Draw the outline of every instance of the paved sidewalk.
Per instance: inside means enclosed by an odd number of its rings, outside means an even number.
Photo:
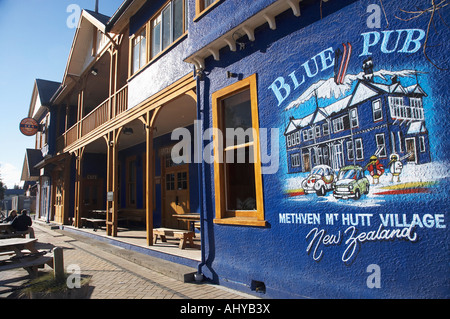
[[[85,241],[74,238],[63,232],[51,230],[38,224],[34,224],[39,249],[49,250],[56,246],[64,248],[64,266],[75,265],[80,267],[82,275],[92,275],[90,285],[93,289],[90,299],[258,299],[256,297],[218,286],[205,283],[184,283],[161,274],[100,249],[101,246],[96,246],[93,240],[89,239]],[[0,273],[0,298],[6,298],[11,297],[11,288],[19,287],[28,280],[26,270],[21,270],[8,271]],[[43,272],[50,272],[53,270],[47,266]]]

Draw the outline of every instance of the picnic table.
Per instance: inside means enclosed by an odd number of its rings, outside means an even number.
[[[186,221],[190,223],[190,229],[193,230],[194,230],[195,226],[195,224],[200,222],[200,214],[196,213],[191,213],[189,214],[177,214],[171,215],[174,217],[180,220]]]
[[[0,239],[19,238],[25,238],[27,234],[30,234],[30,238],[31,236],[30,229],[25,231],[16,231],[12,226],[12,222],[7,222],[9,223],[4,223],[0,224]]]
[[[53,257],[48,256],[46,252],[41,252],[34,246],[38,239],[32,238],[13,238],[9,239],[0,240],[0,255],[15,255],[8,259],[0,261],[0,272],[3,271],[19,268],[24,268],[33,277],[36,277],[38,268],[42,268],[46,264],[53,268]],[[24,252],[24,250],[28,250],[28,252]]]
[[[0,233],[12,233],[13,229],[12,226],[12,222],[7,222],[9,223],[1,223],[0,226]]]

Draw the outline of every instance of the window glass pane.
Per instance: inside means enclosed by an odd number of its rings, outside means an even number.
[[[139,45],[136,41],[136,39],[134,39],[133,42],[133,73],[134,73],[139,70]]]
[[[247,210],[252,211],[257,209],[256,204],[256,192],[254,168],[254,163],[238,163],[237,156],[235,156],[234,163],[225,163],[225,177],[226,189],[227,209],[232,211],[235,210]],[[246,153],[250,152],[250,148],[246,147]]]
[[[175,190],[175,175],[173,174],[167,174],[166,177],[166,190]]]
[[[139,68],[143,67],[145,64],[147,59],[146,48],[146,37],[145,30],[144,30],[141,35],[140,48],[140,61]]]
[[[153,21],[152,36],[152,57],[156,56],[161,50],[161,17],[159,17]]]
[[[203,0],[203,9],[205,9],[217,0]]]
[[[180,172],[178,173],[177,174],[177,189],[180,190],[186,190],[187,188],[187,172]]]
[[[162,51],[170,45],[172,41],[171,36],[171,7],[170,5],[165,9],[163,10],[162,15]]]
[[[184,31],[187,31],[188,29],[188,15],[187,4],[187,0],[185,0],[184,3],[184,20],[185,24],[184,27]]]
[[[173,39],[174,41],[178,38],[183,34],[183,0],[174,0],[173,3]]]
[[[245,134],[235,134],[234,137],[230,135],[228,137],[225,145],[237,145],[253,141],[252,122],[252,117],[250,95],[249,89],[225,99],[222,102],[223,109],[224,127],[223,133],[226,135],[226,129],[233,129],[242,128],[241,133]],[[235,131],[235,133],[239,133],[239,131]]]

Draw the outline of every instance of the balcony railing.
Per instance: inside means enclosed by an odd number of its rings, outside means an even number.
[[[57,139],[56,143],[57,151],[60,152],[83,137],[87,135],[116,116],[127,110],[128,106],[128,88],[126,84],[125,86],[103,102],[69,129],[61,136]]]

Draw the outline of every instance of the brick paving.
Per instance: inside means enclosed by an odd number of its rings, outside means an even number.
[[[222,287],[206,283],[184,283],[129,261],[123,258],[104,251],[89,242],[75,239],[65,234],[35,224],[34,228],[38,239],[38,249],[50,250],[54,246],[62,247],[64,251],[64,266],[77,265],[81,270],[82,275],[92,276],[90,284],[92,288],[90,298],[95,299],[257,299],[256,297]],[[25,284],[28,278],[26,271],[22,269],[0,272],[0,298],[10,298],[16,296],[10,290]],[[50,272],[53,270],[47,266],[41,272]]]

